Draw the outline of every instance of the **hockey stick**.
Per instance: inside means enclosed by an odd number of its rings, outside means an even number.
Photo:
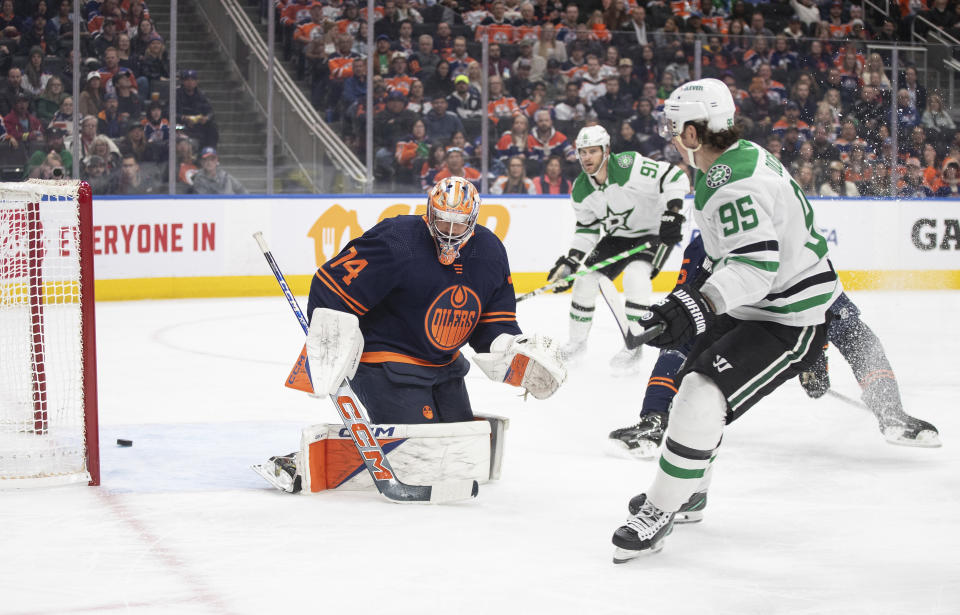
[[[561,285],[572,281],[589,273],[596,271],[646,249],[650,247],[649,242],[635,247],[631,249],[610,257],[584,270],[573,273],[559,280],[556,280],[544,286],[519,296],[516,299],[516,303],[544,293],[553,289]]]
[[[446,481],[432,485],[408,485],[398,479],[376,438],[372,434],[365,410],[353,390],[348,379],[344,377],[334,394],[329,395],[345,426],[350,432],[359,453],[379,492],[391,501],[410,503],[420,502],[441,503],[466,499],[477,496],[479,483],[475,480],[459,481]],[[305,335],[309,333],[309,325],[264,239],[262,233],[258,231],[253,236],[270,266],[290,306],[300,323]]]
[[[669,258],[674,246],[661,243],[657,250],[657,251],[652,262],[652,267],[650,275],[651,280],[655,278],[660,272],[665,262]]]
[[[873,412],[861,401],[848,396],[833,389],[829,388],[827,391],[828,394],[852,406]]]

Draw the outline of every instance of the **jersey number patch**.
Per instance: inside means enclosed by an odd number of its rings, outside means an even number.
[[[357,255],[357,251],[355,247],[351,246],[343,256],[330,263],[331,268],[342,266],[347,273],[341,280],[345,285],[349,286],[352,282],[367,265],[368,260],[355,258]]]
[[[759,222],[751,197],[748,195],[738,199],[734,202],[729,202],[722,205],[718,208],[718,216],[723,225],[723,233],[725,237],[732,235],[741,231],[750,230],[757,227]]]
[[[805,224],[813,240],[803,245],[815,253],[818,258],[823,258],[826,254],[828,250],[826,241],[823,236],[818,233],[814,227],[814,214],[812,206],[801,188],[795,181],[791,179],[790,184],[802,206],[804,213]]]

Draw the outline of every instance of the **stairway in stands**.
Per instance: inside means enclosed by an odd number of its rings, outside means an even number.
[[[266,136],[265,123],[252,98],[243,87],[239,77],[232,72],[230,61],[220,52],[216,37],[208,29],[193,0],[179,0],[178,5],[178,70],[195,69],[198,73],[199,88],[204,92],[212,104],[220,135],[219,143],[217,148],[221,166],[243,184],[250,193],[266,193],[266,175],[265,162]],[[156,23],[157,30],[168,40],[170,31],[170,3],[155,2],[150,5],[150,13]],[[282,164],[280,148],[274,152],[277,165]]]

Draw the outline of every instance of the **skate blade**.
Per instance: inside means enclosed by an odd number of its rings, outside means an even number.
[[[647,460],[655,458],[659,450],[658,446],[651,442],[646,442],[639,444],[636,448],[631,448],[625,443],[620,440],[612,438],[608,440],[607,450],[612,456],[625,459],[638,459]]]
[[[934,448],[942,446],[942,443],[937,432],[930,430],[923,430],[917,433],[916,437],[910,437],[903,428],[890,427],[883,430],[883,436],[887,442],[895,445],[915,447]]]
[[[274,464],[268,463],[249,466],[252,470],[263,478],[274,487],[279,490],[286,493],[294,493],[293,480],[282,481],[273,471]]]
[[[700,511],[685,511],[677,512],[674,518],[674,524],[689,524],[701,522],[703,520],[704,514],[702,510]]]
[[[661,540],[647,549],[638,551],[625,549],[619,547],[615,547],[613,558],[613,564],[620,564],[628,562],[635,559],[652,555],[662,551],[665,541]]]

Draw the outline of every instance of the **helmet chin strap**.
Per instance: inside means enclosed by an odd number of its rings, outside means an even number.
[[[688,162],[692,167],[696,168],[696,164],[694,154],[699,151],[703,147],[701,142],[697,147],[692,149],[683,144],[681,136],[676,136],[675,139],[677,145],[679,145],[681,149],[687,153]]]

